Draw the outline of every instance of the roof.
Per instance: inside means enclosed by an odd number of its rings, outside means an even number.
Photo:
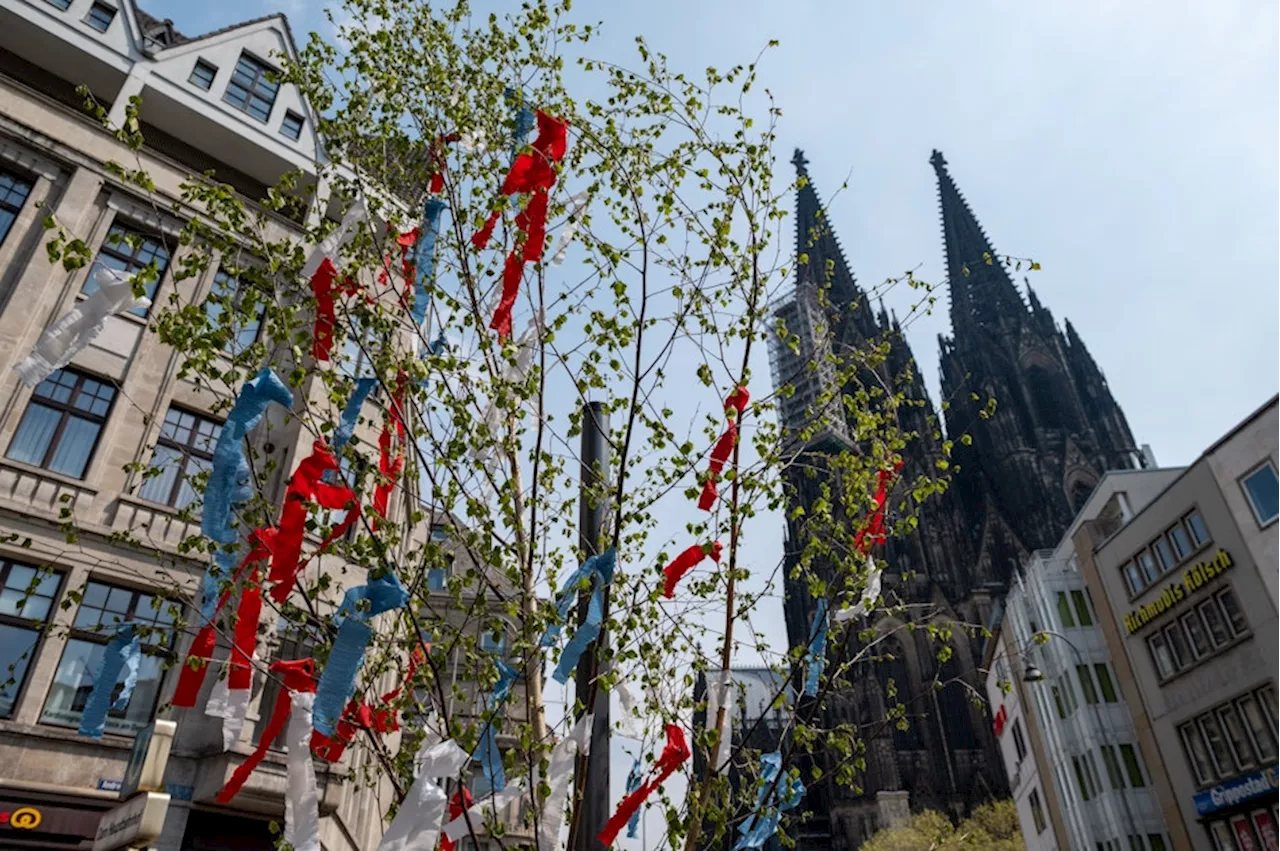
[[[193,39],[176,30],[171,19],[159,19],[151,15],[135,4],[134,9],[139,26],[144,36],[156,38],[157,33],[163,33],[165,38],[156,40],[162,40],[166,46],[170,47],[186,43]]]

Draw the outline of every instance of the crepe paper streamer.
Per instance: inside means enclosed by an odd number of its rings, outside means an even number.
[[[439,232],[442,212],[446,207],[445,203],[435,198],[429,198],[425,203],[422,223],[414,249],[413,299],[411,312],[415,325],[421,326],[425,320],[430,305],[431,295],[429,287],[433,274],[435,250]]]
[[[400,728],[396,710],[389,704],[400,695],[404,688],[410,686],[418,665],[423,658],[421,648],[415,648],[402,684],[379,698],[378,706],[371,706],[358,698],[351,700],[344,709],[337,725],[335,736],[331,737],[313,729],[311,739],[311,747],[316,756],[331,762],[337,762],[354,739],[356,731],[362,729],[381,734],[397,732]],[[437,736],[433,741],[441,740]]]
[[[373,524],[375,531],[386,517],[390,495],[403,471],[406,434],[402,413],[404,408],[407,377],[402,373],[398,376],[397,387],[379,438],[379,475],[372,498]],[[396,441],[394,455],[392,449],[393,438],[392,429],[394,424]]]
[[[617,810],[610,818],[597,838],[607,847],[611,846],[621,830],[639,810],[650,794],[655,791],[691,756],[682,727],[672,724],[666,724],[666,746],[651,770],[649,779],[637,789],[624,797]]]
[[[834,617],[835,623],[840,623],[869,614],[881,594],[883,567],[878,567],[872,556],[867,555],[867,585],[857,603],[850,607],[836,612]]]
[[[440,194],[444,189],[444,173],[446,169],[445,145],[459,142],[462,137],[457,132],[438,135],[430,150],[433,171],[430,177],[429,190],[431,194]]]
[[[614,688],[618,694],[622,710],[619,730],[624,735],[637,740],[643,739],[644,731],[641,727],[641,723],[637,710],[639,708],[638,703],[628,684],[624,681],[619,681]]]
[[[716,746],[711,760],[711,772],[719,772],[727,768],[730,759],[732,747],[732,728],[735,709],[736,692],[731,670],[710,671],[707,675],[707,703],[706,724],[708,728],[715,726],[719,733]],[[723,720],[718,717],[722,706],[724,710]]]
[[[337,724],[355,688],[356,677],[364,659],[364,652],[373,633],[369,621],[372,617],[403,606],[410,599],[408,594],[393,573],[387,572],[382,577],[372,580],[368,584],[348,590],[335,618],[339,628],[326,665],[317,687],[314,714],[314,729],[331,738],[337,736]],[[358,604],[362,601],[369,604],[365,611]]]
[[[329,484],[322,480],[327,472],[340,469],[337,461],[321,438],[313,444],[312,454],[302,461],[292,475],[286,490],[281,516],[272,550],[271,566],[268,579],[276,584],[269,593],[275,602],[282,603],[291,593],[295,578],[302,568],[299,564],[309,502],[316,502],[321,508],[332,510],[347,509],[347,517],[332,530],[317,552],[322,552],[335,540],[341,537],[359,518],[359,505],[352,490],[348,487]]]
[[[564,684],[572,674],[581,656],[600,634],[603,621],[603,603],[604,587],[597,584],[590,598],[587,615],[563,650],[552,677],[559,683]]]
[[[539,132],[530,150],[516,156],[500,190],[502,196],[530,193],[530,197],[524,208],[516,217],[516,228],[524,237],[523,245],[516,244],[506,258],[502,281],[502,294],[490,325],[502,341],[508,340],[511,332],[511,317],[525,263],[541,261],[545,247],[546,220],[549,203],[549,192],[556,180],[555,164],[563,159],[567,146],[567,122],[537,110],[536,119]],[[501,213],[499,206],[492,211],[481,229],[472,237],[473,246],[482,250],[487,246]]]
[[[490,709],[495,710],[509,695],[516,680],[520,678],[519,672],[504,661],[498,658],[495,663],[499,673],[499,678],[490,698]]]
[[[738,441],[737,422],[749,401],[749,392],[745,387],[739,386],[725,399],[724,407],[726,419],[726,428],[712,449],[707,475],[698,505],[701,510],[710,511],[718,497],[717,480]]]
[[[554,249],[550,265],[555,266],[562,265],[567,256],[568,249],[581,226],[583,215],[589,201],[589,194],[585,191],[574,194],[569,200],[569,219],[563,228]]]
[[[549,791],[543,803],[537,826],[537,846],[540,851],[561,851],[560,833],[564,823],[566,806],[577,757],[589,755],[594,718],[593,714],[584,714],[577,722],[571,732],[554,746],[549,757],[546,781]]]
[[[709,551],[702,545],[692,545],[675,558],[663,571],[665,579],[663,593],[666,598],[671,599],[678,583],[687,573],[709,556],[714,562],[719,563],[723,548],[721,543],[717,541],[712,544]]]
[[[442,832],[449,840],[456,842],[469,834],[470,830],[474,827],[479,834],[481,829],[501,825],[511,826],[504,816],[506,811],[512,804],[526,796],[523,778],[516,778],[501,791],[485,797],[471,806],[462,814],[448,822]]]
[[[365,208],[363,202],[357,201],[349,207],[338,227],[316,245],[309,254],[301,271],[303,279],[311,279],[324,260],[337,257],[339,251],[354,235],[356,226],[365,216]]]
[[[826,648],[828,628],[828,602],[824,597],[817,600],[810,632],[810,639],[808,653],[808,665],[804,693],[809,698],[817,695],[820,679],[826,667]]]
[[[570,574],[562,585],[556,601],[557,620],[548,626],[540,642],[542,647],[547,648],[551,647],[557,639],[572,607],[577,599],[580,584],[585,579],[590,579],[594,585],[598,576],[599,581],[606,584],[611,582],[616,565],[616,549],[610,548],[601,554],[591,556]]]
[[[394,818],[385,831],[378,847],[380,851],[434,851],[444,818],[449,806],[448,796],[438,780],[456,776],[469,759],[468,754],[453,741],[431,742],[430,735],[420,748],[415,758],[418,769],[417,777],[405,796]]]
[[[333,342],[333,334],[336,323],[335,298],[340,295],[356,295],[361,289],[351,277],[345,277],[338,281],[338,271],[329,257],[325,257],[311,278],[311,289],[316,302],[316,315],[313,328],[313,342],[312,355],[318,361],[329,361]]]
[[[536,118],[535,113],[527,106],[522,104],[515,115],[512,137],[511,159],[514,161],[525,144],[534,127]],[[514,89],[507,87],[504,91],[504,95],[509,102],[516,99],[516,93]]]
[[[315,693],[316,687],[314,676],[314,664],[311,658],[295,660],[281,660],[272,664],[268,671],[281,677],[283,686],[279,693],[266,727],[263,731],[256,749],[235,771],[216,797],[217,803],[226,804],[232,800],[264,757],[274,741],[284,729],[290,717],[294,693]]]
[[[230,676],[219,679],[215,684],[206,703],[205,716],[222,719],[223,751],[231,751],[239,741],[247,715],[247,710],[252,694],[252,678],[253,668],[249,668],[250,687],[240,688],[233,691],[230,687]],[[260,656],[255,652],[252,658],[253,662],[258,663]]]
[[[472,795],[465,786],[461,786],[450,801],[448,811],[450,820],[457,818],[467,811],[473,803]],[[453,851],[456,843],[447,836],[442,836],[440,840],[440,851]]]
[[[491,789],[499,793],[504,789],[506,784],[505,771],[501,755],[498,749],[496,738],[496,732],[491,723],[486,723],[484,730],[479,738],[471,755],[472,759],[481,763],[483,774]]]
[[[293,695],[287,738],[288,755],[286,764],[288,785],[285,803],[284,841],[295,851],[320,851],[319,829],[318,792],[314,764],[309,745],[312,722],[312,712],[315,694],[300,692]]]
[[[107,713],[111,709],[124,709],[127,705],[137,681],[141,650],[139,637],[135,632],[135,624],[130,621],[117,626],[115,634],[106,647],[102,661],[94,677],[92,688],[82,713],[79,735],[95,738],[102,738]],[[111,695],[123,672],[124,676],[120,696],[113,701]]]
[[[778,780],[781,764],[781,753],[776,751],[761,757],[762,771],[761,787],[758,791],[755,812],[739,827],[740,837],[734,847],[734,851],[743,851],[762,848],[767,841],[777,833],[781,813],[794,809],[801,801],[805,792],[805,786],[799,778]]]
[[[134,296],[131,283],[125,273],[99,265],[93,269],[93,279],[97,286],[95,291],[76,305],[43,332],[28,356],[14,367],[21,381],[28,387],[34,387],[47,378],[52,372],[65,366],[99,336],[103,329],[108,316],[120,314],[136,308],[148,308],[151,304],[150,298]]]
[[[627,794],[634,792],[639,788],[643,778],[640,759],[636,758],[627,779],[625,790]],[[640,818],[642,813],[638,808],[633,814],[627,824],[627,837],[633,839],[637,838]]]
[[[352,437],[365,401],[378,384],[377,378],[371,377],[365,377],[357,380],[353,389],[352,393],[343,409],[338,426],[334,433],[333,440],[333,455],[340,457],[342,450]]]
[[[888,490],[893,479],[903,466],[903,462],[897,461],[891,470],[882,469],[878,471],[877,488],[873,497],[874,510],[868,524],[856,533],[854,541],[854,549],[861,553],[866,553],[871,546],[883,543],[885,539],[884,516]]]

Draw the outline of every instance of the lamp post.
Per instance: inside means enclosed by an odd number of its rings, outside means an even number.
[[[1040,636],[1053,637],[1059,639],[1069,647],[1077,663],[1077,672],[1081,667],[1088,669],[1083,654],[1077,646],[1066,636],[1053,630],[1039,630],[1033,634],[1025,646],[1018,649],[1018,655],[1026,664],[1022,679],[1024,683],[1041,682],[1048,679],[1042,670],[1031,661],[1027,655],[1031,645]],[[1139,835],[1126,792],[1131,786],[1119,790],[1126,823],[1128,837]],[[1095,701],[1091,704],[1100,742],[1105,745],[1105,729],[1096,693]],[[1123,774],[1117,758],[1116,773],[1123,779]]]

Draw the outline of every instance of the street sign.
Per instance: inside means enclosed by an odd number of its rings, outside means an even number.
[[[97,829],[92,851],[108,851],[129,845],[145,845],[159,837],[162,830],[170,798],[169,794],[150,792],[141,792],[103,815]]]
[[[176,722],[169,720],[155,720],[152,724],[138,732],[124,775],[120,791],[121,799],[128,799],[138,791],[160,792],[165,790],[164,774],[176,728]]]

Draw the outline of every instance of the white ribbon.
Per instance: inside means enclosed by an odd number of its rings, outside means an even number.
[[[488,149],[483,131],[479,130],[473,130],[462,133],[457,144],[460,149],[469,153],[485,153]]]
[[[570,219],[562,230],[554,250],[550,265],[555,266],[561,265],[566,258],[569,246],[580,227],[582,218],[589,200],[589,195],[586,191],[575,194],[570,198],[569,213]]]
[[[871,611],[881,594],[883,567],[878,568],[872,557],[868,554],[867,563],[868,579],[866,588],[860,600],[854,606],[835,612],[834,617],[835,623],[842,623],[857,617],[865,616]]]
[[[731,755],[732,721],[735,709],[736,692],[730,670],[710,671],[707,675],[707,727],[717,723],[720,708],[724,706],[724,718],[717,728],[719,735],[711,764],[712,772],[720,772],[726,767]]]
[[[537,846],[540,851],[560,851],[563,847],[560,841],[560,833],[564,823],[565,811],[577,755],[589,755],[594,715],[586,714],[577,723],[571,733],[554,747],[550,755],[546,781],[550,790],[544,802],[537,829]]]
[[[284,840],[296,851],[321,851],[319,836],[319,799],[314,767],[310,746],[313,718],[314,693],[293,692],[288,733],[287,777],[288,787],[285,804]]]
[[[617,728],[622,734],[634,739],[642,740],[644,736],[644,730],[637,711],[638,706],[636,698],[625,681],[619,681],[615,687],[621,704],[622,717]]]
[[[395,817],[384,833],[378,851],[434,851],[448,807],[448,795],[438,782],[440,778],[454,777],[469,760],[469,754],[452,740],[428,744],[430,735],[414,760],[419,767],[419,775],[407,793]]]
[[[354,228],[365,216],[365,208],[362,201],[355,201],[347,211],[339,226],[312,249],[302,270],[302,277],[308,281],[320,266],[325,257],[329,257],[336,262],[338,252],[354,235]]]
[[[135,297],[127,274],[98,264],[93,271],[93,278],[98,288],[44,331],[27,358],[14,367],[24,385],[33,387],[45,379],[54,371],[68,364],[75,355],[87,347],[103,330],[106,318],[132,309],[149,307],[151,303],[147,297]]]
[[[483,828],[500,824],[510,825],[505,813],[511,804],[525,796],[524,778],[514,778],[506,786],[503,791],[487,796],[474,804],[463,814],[449,822],[443,829],[443,834],[455,843],[466,835],[473,826],[479,834]],[[486,811],[493,813],[492,818],[486,822]]]
[[[230,690],[229,685],[230,676],[226,676],[216,681],[208,699],[205,710],[206,716],[222,719],[223,751],[230,751],[239,742],[247,714],[247,708],[252,695],[252,688]],[[252,659],[255,669],[259,656],[255,648]]]

